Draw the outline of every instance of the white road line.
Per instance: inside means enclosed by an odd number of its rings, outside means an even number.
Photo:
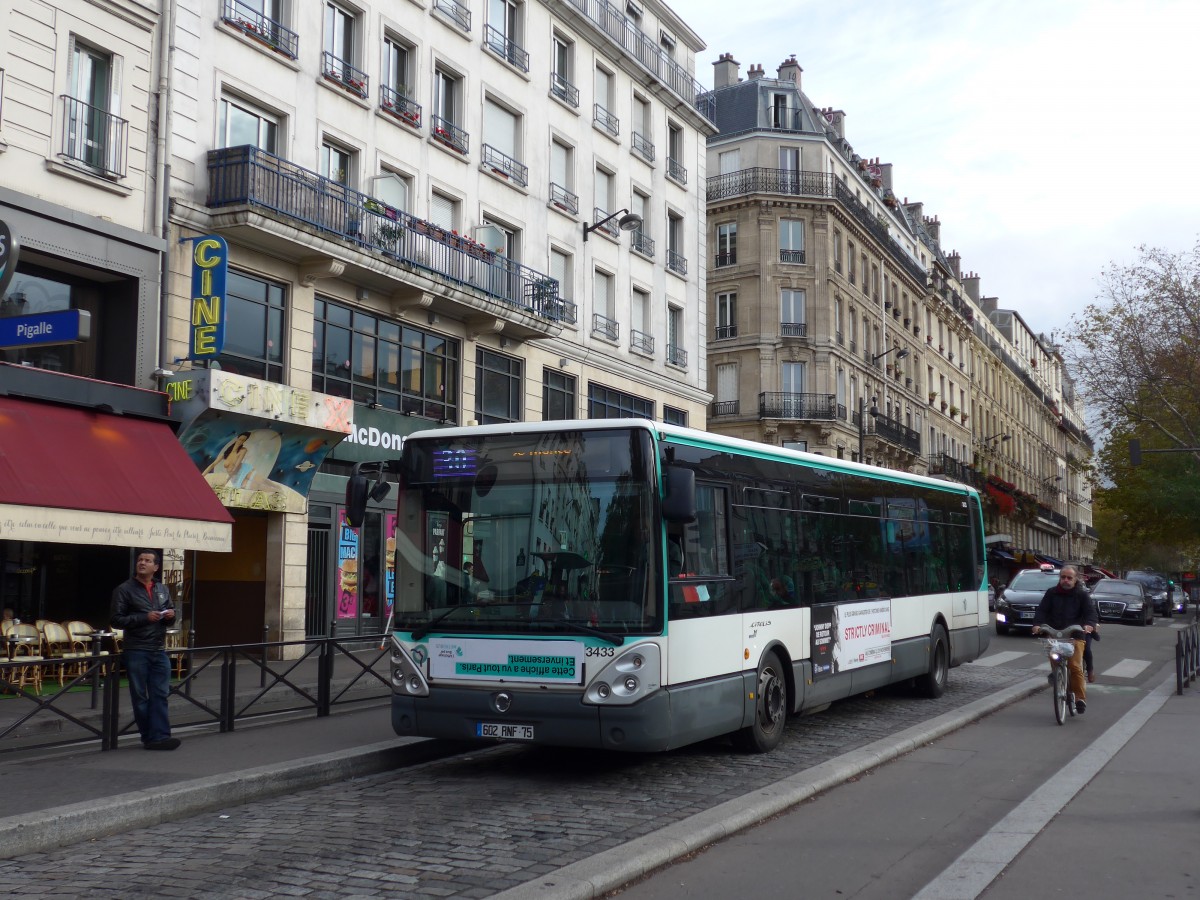
[[[1150,661],[1126,658],[1108,669],[1100,672],[1101,676],[1124,678],[1133,678],[1138,676],[1147,668],[1151,665]]]
[[[1039,787],[915,896],[913,900],[976,900],[1004,869],[1091,780],[1166,701],[1175,688],[1175,676],[1171,675],[1070,762]]]
[[[993,667],[1007,664],[1025,656],[1030,655],[1026,652],[1016,651],[1003,651],[974,661],[971,665],[987,667]]]

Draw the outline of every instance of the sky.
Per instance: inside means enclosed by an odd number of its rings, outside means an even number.
[[[697,57],[696,80],[711,88],[715,58],[728,51],[739,63],[743,79],[752,64],[761,64],[769,77],[793,53],[803,69],[802,90],[816,106],[845,111],[847,138],[859,155],[893,163],[893,190],[940,220],[942,249],[960,253],[963,271],[981,275],[981,293],[1018,312],[1033,329],[1069,341],[1072,318],[1101,295],[1100,275],[1109,264],[1130,265],[1143,244],[1182,253],[1200,239],[1200,4],[1197,0],[1126,2],[1103,0],[929,0],[925,2],[798,0],[742,6],[723,0],[672,0],[672,7],[709,47]]]

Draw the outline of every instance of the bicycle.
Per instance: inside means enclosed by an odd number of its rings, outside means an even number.
[[[1039,629],[1039,639],[1045,648],[1051,665],[1051,680],[1055,717],[1058,724],[1062,725],[1068,714],[1073,718],[1075,714],[1075,697],[1069,686],[1069,659],[1074,655],[1075,649],[1073,639],[1083,639],[1087,632],[1079,625],[1073,625],[1060,631],[1041,625]],[[1043,633],[1049,637],[1040,637]]]

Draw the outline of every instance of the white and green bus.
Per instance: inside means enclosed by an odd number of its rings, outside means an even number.
[[[398,461],[399,493],[394,542],[388,541],[395,582],[391,666],[393,727],[397,734],[450,739],[504,740],[633,751],[666,750],[728,733],[746,750],[768,751],[779,743],[788,717],[823,708],[838,699],[907,680],[931,698],[944,692],[951,666],[979,657],[989,640],[982,513],[977,492],[968,486],[631,418],[497,425],[418,432],[406,438]],[[364,476],[356,475],[347,496],[366,496]]]

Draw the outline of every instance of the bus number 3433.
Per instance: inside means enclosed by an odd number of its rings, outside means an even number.
[[[608,647],[586,647],[585,657],[611,657],[615,656],[616,648],[610,646]]]

